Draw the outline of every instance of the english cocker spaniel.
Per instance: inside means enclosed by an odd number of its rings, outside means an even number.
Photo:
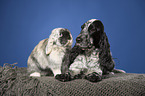
[[[29,57],[27,63],[28,67],[27,69],[30,76],[37,76],[39,77],[44,75],[47,76],[55,76],[57,74],[61,74],[61,67],[62,61],[64,58],[64,56],[67,51],[67,50],[71,49],[72,44],[73,40],[72,36],[69,30],[67,29],[61,28],[57,28],[53,30],[49,38],[43,40],[39,42],[37,46],[34,48]]]
[[[96,19],[92,19],[90,20],[89,20],[81,26],[82,29],[80,34],[77,36],[75,46],[67,53],[66,54],[62,64],[62,74],[58,74],[55,78],[61,81],[69,81],[73,79],[82,78],[84,78],[92,82],[97,82],[102,80],[102,75],[107,74],[113,70],[114,68],[114,62],[112,58],[112,56],[110,52],[110,45],[108,41],[108,39],[105,32],[104,31],[104,27],[101,21]]]

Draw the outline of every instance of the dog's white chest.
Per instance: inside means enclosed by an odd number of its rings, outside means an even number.
[[[98,61],[99,59],[99,55],[98,57],[99,53],[99,52],[95,50],[91,53],[92,54],[88,56],[86,55],[78,55],[74,61],[74,63],[72,63],[69,69],[75,73],[73,74],[78,74],[78,72],[83,71],[81,70],[87,69],[87,73],[97,72],[98,74],[102,75],[102,71],[100,67],[100,65]]]

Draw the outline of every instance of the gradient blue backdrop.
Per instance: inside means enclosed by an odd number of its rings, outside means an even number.
[[[38,43],[41,40],[49,37],[51,30],[57,27],[63,27],[69,29],[73,35],[74,41],[73,45],[75,44],[75,40],[77,36],[81,30],[81,25],[90,19],[94,18],[99,19],[103,22],[111,47],[112,54],[114,58],[118,58],[118,60],[115,60],[116,64],[116,68],[122,69],[130,73],[145,73],[145,32],[145,0],[0,0],[0,64],[2,67],[4,63],[8,63],[12,64],[13,63],[18,62],[17,66],[22,67],[27,67],[27,59],[33,49]]]

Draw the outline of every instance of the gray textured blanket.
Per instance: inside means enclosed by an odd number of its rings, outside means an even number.
[[[53,78],[55,77],[41,77],[33,78],[28,76],[26,70],[26,68],[21,68],[6,66],[4,67],[0,67],[0,95],[5,96],[47,96],[51,95],[56,96],[106,96],[104,95],[111,96],[145,96],[145,74],[122,73],[118,73],[114,75],[110,75],[109,78],[103,79],[102,81],[95,83],[93,83],[83,79],[79,79],[67,82],[61,82],[55,79]]]

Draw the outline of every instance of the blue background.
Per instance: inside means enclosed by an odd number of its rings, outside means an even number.
[[[2,67],[4,63],[8,63],[12,64],[13,63],[18,62],[17,66],[22,67],[27,67],[27,59],[33,49],[38,43],[41,40],[49,37],[50,34],[53,29],[58,27],[62,27],[66,28],[70,30],[74,39],[73,45],[75,44],[75,40],[77,36],[81,30],[81,25],[90,19],[95,18],[100,20],[103,22],[105,30],[110,42],[113,58],[119,58],[115,60],[116,64],[115,68],[122,69],[129,73],[145,73],[145,14],[145,0],[0,0],[0,64]]]

